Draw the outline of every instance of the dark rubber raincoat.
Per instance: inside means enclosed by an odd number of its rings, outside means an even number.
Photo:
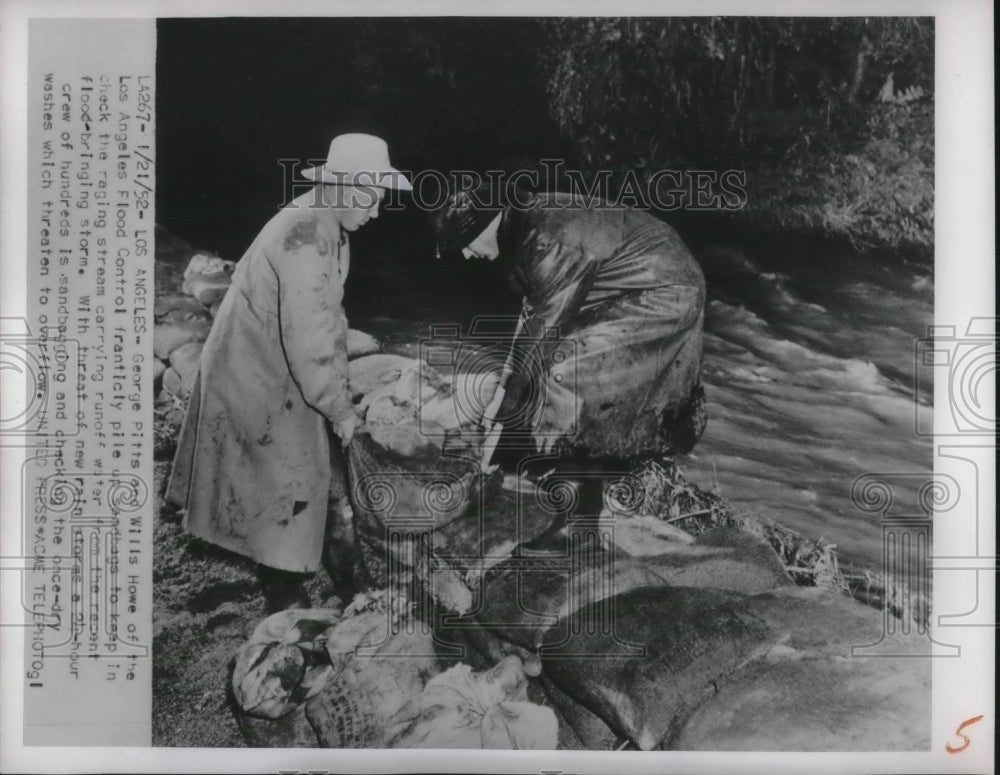
[[[523,330],[512,347],[512,373],[497,418],[520,417],[513,425],[532,436],[538,449],[559,449],[582,458],[622,458],[651,453],[673,454],[691,449],[705,428],[704,399],[700,379],[706,281],[700,267],[673,228],[645,212],[561,194],[543,194],[504,209],[497,236],[501,256],[511,267],[514,281],[524,295]]]

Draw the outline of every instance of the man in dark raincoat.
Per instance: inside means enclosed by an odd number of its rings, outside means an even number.
[[[185,529],[208,541],[256,560],[270,609],[278,609],[293,604],[308,605],[300,574],[315,572],[320,566],[330,493],[346,493],[341,446],[349,445],[357,420],[349,394],[346,343],[348,327],[342,301],[350,261],[348,235],[376,216],[386,188],[411,189],[408,180],[390,165],[385,141],[367,134],[347,134],[334,137],[326,164],[303,173],[316,184],[279,211],[265,226],[239,262],[203,350],[199,374],[180,435],[167,498],[186,508]]]
[[[508,363],[509,374],[499,403],[487,411],[500,423],[516,426],[533,440],[536,450],[554,450],[573,460],[620,461],[647,455],[672,455],[692,449],[705,427],[704,395],[700,379],[705,296],[704,273],[673,228],[649,214],[635,209],[560,193],[531,194],[517,189],[502,205],[487,187],[455,193],[433,216],[440,250],[462,249],[467,257],[503,258],[524,298],[522,317]]]

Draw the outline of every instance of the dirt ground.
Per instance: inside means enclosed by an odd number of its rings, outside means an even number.
[[[156,462],[157,504],[155,530],[154,597],[153,745],[188,747],[240,747],[244,745],[229,704],[228,689],[229,664],[236,651],[265,616],[264,601],[258,589],[252,563],[184,533],[177,510],[164,502],[161,495],[170,466],[169,460]],[[318,607],[341,608],[326,574],[320,571],[307,586],[312,602]]]
[[[154,456],[156,495],[154,538],[153,599],[153,746],[204,747],[243,747],[244,743],[229,705],[228,690],[229,665],[238,647],[265,616],[263,598],[258,589],[253,563],[184,533],[178,511],[162,498],[171,467],[178,421],[158,425],[167,433],[158,435]],[[158,294],[181,292],[183,273],[192,246],[164,230],[157,229],[156,284]],[[311,599],[316,606],[340,608],[327,575],[321,571],[308,586]]]

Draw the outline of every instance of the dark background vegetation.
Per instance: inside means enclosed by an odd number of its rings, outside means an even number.
[[[571,168],[648,175],[659,169],[738,169],[747,171],[748,204],[740,213],[708,218],[709,226],[786,233],[803,232],[850,242],[858,250],[878,249],[927,259],[933,244],[933,18],[644,18],[477,19],[473,18],[161,19],[158,39],[157,218],[162,225],[199,246],[236,259],[282,200],[285,183],[278,159],[321,160],[333,134],[366,130],[386,137],[395,164],[405,169],[532,168],[542,158],[563,158]],[[357,250],[389,262],[416,261],[433,282],[449,262],[433,262],[433,242],[423,214],[410,207],[364,229],[352,240]],[[665,217],[680,223],[691,216],[675,212]]]

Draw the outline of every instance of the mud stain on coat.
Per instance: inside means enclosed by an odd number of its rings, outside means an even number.
[[[303,220],[294,224],[285,238],[283,244],[284,251],[293,252],[305,245],[315,244],[317,241],[317,225],[315,220]]]

